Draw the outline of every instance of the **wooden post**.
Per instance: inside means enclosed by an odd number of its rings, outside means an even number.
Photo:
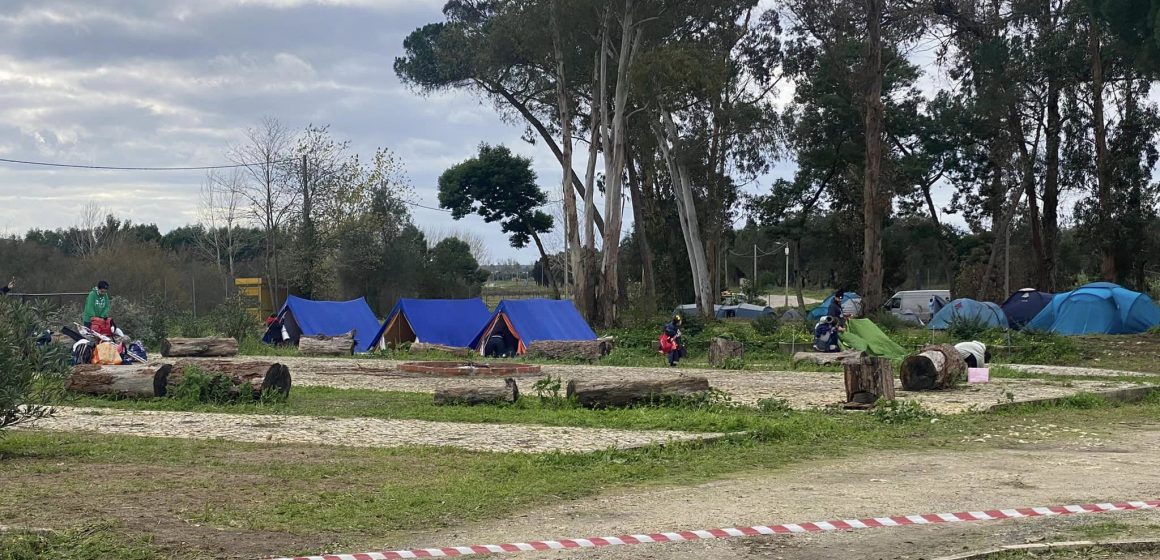
[[[846,394],[847,408],[868,408],[881,399],[890,400],[895,399],[893,372],[890,360],[886,358],[876,357],[865,357],[858,361],[851,360],[843,363]]]

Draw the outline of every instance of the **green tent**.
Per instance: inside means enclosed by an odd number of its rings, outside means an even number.
[[[881,329],[869,319],[849,319],[847,323],[847,330],[840,335],[840,341],[844,347],[861,351],[871,356],[884,357],[897,361],[906,357],[909,353],[884,334]]]

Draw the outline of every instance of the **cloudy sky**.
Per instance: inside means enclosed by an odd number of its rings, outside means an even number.
[[[416,201],[436,207],[435,180],[446,167],[471,156],[479,142],[504,143],[535,160],[542,184],[550,189],[560,178],[549,152],[518,140],[523,128],[503,123],[494,111],[464,93],[422,98],[400,84],[391,67],[405,36],[420,25],[441,19],[441,0],[0,0],[0,158],[118,166],[195,166],[225,164],[228,146],[239,141],[243,130],[269,115],[295,131],[311,123],[329,124],[335,137],[351,140],[353,149],[367,157],[380,145],[398,152],[416,189]],[[198,191],[205,172],[152,172],[57,170],[0,163],[0,233],[19,234],[30,228],[66,227],[77,223],[78,209],[91,200],[137,222],[156,222],[164,231],[196,220]],[[471,219],[455,222],[442,212],[413,208],[414,219],[428,231],[473,230],[488,240],[493,258],[535,259],[533,250],[512,250],[497,226]]]

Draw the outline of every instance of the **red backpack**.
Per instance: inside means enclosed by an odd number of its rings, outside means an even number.
[[[98,334],[110,337],[113,335],[112,321],[107,318],[91,317],[90,329]]]

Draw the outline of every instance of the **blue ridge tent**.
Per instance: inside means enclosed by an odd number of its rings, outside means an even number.
[[[1024,288],[1013,293],[1001,306],[1008,319],[1010,328],[1021,329],[1052,302],[1053,294],[1039,291],[1032,288]]]
[[[596,334],[579,313],[571,301],[542,299],[501,300],[485,327],[471,340],[470,347],[482,353],[488,338],[494,334],[501,334],[514,338],[517,346],[517,354],[524,354],[532,343],[538,341],[563,341],[596,340]]]
[[[1008,328],[1008,320],[999,305],[992,302],[981,302],[966,298],[961,298],[952,301],[946,305],[933,316],[928,324],[928,329],[937,330],[944,330],[948,328],[951,322],[957,318],[982,321],[987,327]]]
[[[715,315],[717,319],[735,318],[746,319],[755,319],[764,316],[774,316],[775,312],[773,308],[768,306],[761,306],[753,304],[744,303],[735,305],[714,305]],[[700,314],[699,310],[695,304],[686,304],[678,306],[674,311],[674,314],[680,314],[684,316],[696,315]]]
[[[1049,331],[1065,335],[1096,334],[1132,334],[1145,332],[1160,323],[1160,307],[1147,295],[1127,289],[1113,283],[1099,282],[1085,285],[1073,291],[1056,294],[1048,305],[1024,327],[1029,330]]]
[[[405,342],[420,342],[460,348],[470,347],[472,340],[490,319],[491,313],[482,299],[422,299],[402,298],[396,303],[373,341],[382,346],[399,344]]]
[[[363,297],[348,301],[316,301],[304,299],[290,295],[277,315],[283,321],[292,343],[296,344],[301,335],[316,336],[320,335],[333,336],[355,331],[355,352],[365,352],[370,350],[380,329],[379,321]]]
[[[856,311],[860,306],[861,296],[854,292],[845,292],[843,299],[843,309],[848,312],[853,311],[856,316]],[[808,314],[808,318],[815,321],[826,315],[829,307],[833,299],[833,293],[823,300],[820,305],[810,310]]]

